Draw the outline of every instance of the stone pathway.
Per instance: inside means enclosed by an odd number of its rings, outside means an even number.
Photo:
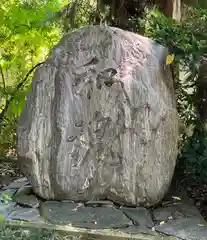
[[[32,188],[26,178],[21,178],[11,183],[0,191],[0,219],[7,221],[9,225],[23,226],[42,227],[52,229],[57,229],[72,233],[86,235],[99,236],[99,240],[101,235],[109,239],[113,236],[117,239],[132,239],[161,240],[159,239],[207,240],[207,224],[193,204],[189,201],[185,201],[175,197],[173,201],[165,204],[165,206],[154,209],[148,209],[141,207],[134,208],[119,206],[115,206],[111,201],[91,201],[84,203],[77,203],[70,201],[43,201],[39,199],[32,193]]]

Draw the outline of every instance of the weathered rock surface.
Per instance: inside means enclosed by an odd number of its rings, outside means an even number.
[[[36,196],[34,195],[18,194],[20,195],[17,195],[16,199],[15,199],[18,204],[29,207],[38,208],[39,206],[39,202]]]
[[[11,202],[7,203],[0,203],[0,218],[2,221],[2,218],[5,219],[13,209],[16,204],[17,203]]]
[[[187,202],[179,202],[181,203],[171,204],[170,204],[166,207],[158,208],[153,211],[153,217],[155,221],[166,221],[172,219],[184,218],[189,217],[189,218],[193,216],[195,218],[197,215],[199,219],[200,218],[200,214],[198,210],[191,204]]]
[[[164,233],[171,236],[175,236],[181,239],[188,240],[206,240],[207,238],[207,224],[203,224],[203,220],[200,220],[196,218],[180,218],[182,219],[170,220],[166,223],[159,225],[156,226],[155,229],[160,232]]]
[[[126,214],[126,216],[129,218],[133,221],[134,225],[150,228],[152,228],[154,224],[148,211],[146,208],[138,207],[140,208],[128,208],[124,207],[120,209]]]
[[[24,186],[18,189],[17,193],[16,191],[16,196],[24,194],[28,194],[27,195],[31,193],[32,191],[32,186],[31,185],[27,185],[25,186]]]
[[[47,201],[41,205],[41,212],[42,216],[50,222],[56,224],[60,225],[65,224],[71,224],[76,227],[93,228],[121,228],[123,227],[132,226],[131,220],[125,216],[123,212],[113,207],[109,208],[99,207],[84,207],[84,205],[80,205],[76,203],[63,203],[55,201]]]
[[[40,218],[40,216],[39,211],[35,208],[26,208],[26,209],[22,207],[18,206],[19,207],[14,208],[12,212],[7,216],[7,220],[19,220],[30,221],[34,221]]]
[[[107,199],[119,203],[129,205],[152,205],[161,200],[169,186],[173,173],[177,154],[178,122],[170,67],[165,66],[167,50],[150,39],[125,31],[114,28],[95,26],[90,26],[65,36],[61,41],[51,52],[47,60],[36,72],[32,84],[32,89],[28,97],[26,105],[18,123],[17,138],[18,155],[21,162],[22,170],[31,182],[34,190],[40,197],[47,199],[83,201]]]
[[[12,182],[7,186],[6,186],[2,189],[18,189],[25,186],[29,185],[29,183],[26,179],[26,181],[20,181]]]

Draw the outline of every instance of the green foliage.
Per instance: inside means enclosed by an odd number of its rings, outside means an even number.
[[[200,101],[198,92],[199,86],[199,75],[201,59],[207,52],[207,10],[203,9],[190,8],[186,8],[184,17],[180,23],[166,17],[161,13],[155,9],[147,13],[147,17],[142,23],[145,29],[146,36],[151,37],[159,43],[168,47],[170,52],[175,52],[175,60],[172,68],[173,68],[176,91],[177,99],[177,106],[181,120],[183,124],[183,131],[181,132],[180,153],[178,160],[179,160],[180,167],[194,174],[200,174],[202,179],[206,179],[207,175],[207,133],[204,129],[204,122],[202,122],[199,115],[198,102]],[[176,74],[178,69],[180,74]]]
[[[10,195],[9,195],[7,191],[5,191],[1,194],[0,199],[0,203],[6,204],[5,203],[7,204],[9,201],[12,201],[12,199]]]
[[[73,29],[76,29],[85,25],[92,24],[106,24],[112,26],[121,28],[127,30],[134,31],[139,25],[136,19],[141,16],[144,11],[144,8],[148,5],[152,4],[152,0],[144,0],[140,1],[134,0],[72,0],[70,4],[64,7],[61,13],[62,22],[64,26],[64,29],[66,32]]]
[[[154,39],[161,44],[167,46],[169,49],[169,51],[175,52],[175,64],[179,65],[179,69],[184,76],[189,76],[186,78],[177,76],[177,79],[175,79],[177,87],[178,109],[182,120],[185,120],[187,125],[191,124],[196,118],[195,113],[195,104],[197,95],[196,90],[196,85],[198,76],[199,64],[201,58],[207,51],[207,32],[202,30],[207,28],[207,11],[189,8],[187,14],[189,15],[193,14],[195,18],[189,18],[185,19],[180,23],[166,17],[158,11],[154,10],[147,14],[147,19],[145,22],[145,34],[149,37]]]
[[[2,0],[0,8],[0,46],[1,44],[0,53],[0,78],[1,108],[1,114],[3,114],[3,123],[0,122],[0,154],[2,154],[15,144],[16,123],[24,105],[29,88],[31,76],[29,75],[25,82],[22,84],[28,71],[41,61],[43,61],[47,55],[48,51],[56,44],[62,35],[62,30],[55,17],[54,13],[58,12],[64,5],[64,1],[55,0],[47,1],[30,1],[10,0]],[[5,113],[2,112],[5,108]],[[7,102],[9,106],[7,107]]]
[[[202,132],[198,131],[190,138],[188,138],[185,144],[179,157],[179,162],[178,166],[180,171],[184,170],[185,171],[196,177],[202,181],[202,182],[206,183],[207,175],[207,136],[205,132]]]
[[[0,8],[0,58],[0,95],[1,99],[0,114],[0,155],[5,155],[9,149],[15,147],[16,133],[16,123],[25,103],[27,94],[30,89],[30,85],[32,73],[28,75],[28,72],[45,59],[49,51],[60,39],[64,32],[70,31],[89,23],[91,20],[92,13],[96,11],[96,4],[92,1],[77,1],[77,6],[69,3],[72,1],[56,0],[7,0],[2,0]],[[67,16],[74,12],[73,25]]]
[[[10,195],[9,195],[7,191],[3,191],[5,192],[1,193],[0,198],[0,205],[3,204],[8,204],[9,201],[12,201],[12,199]],[[0,223],[4,221],[5,220],[4,216],[0,215]]]
[[[170,51],[174,51],[176,54],[176,58],[177,62],[181,65],[183,71],[195,73],[197,70],[198,66],[201,56],[206,53],[207,49],[207,33],[205,30],[207,26],[207,10],[201,10],[189,8],[188,13],[189,17],[184,19],[181,23],[175,21],[166,17],[158,11],[154,10],[149,12],[145,21],[145,34],[149,37],[153,38],[158,42],[163,45],[168,46]],[[192,13],[192,15],[189,14]]]
[[[86,25],[93,24],[94,24],[96,16],[97,16],[97,1],[95,0],[73,0],[70,4],[66,5],[61,11],[61,17],[60,15],[62,26],[63,24],[63,29],[66,33],[80,28]]]

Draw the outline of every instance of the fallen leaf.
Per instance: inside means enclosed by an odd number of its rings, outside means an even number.
[[[166,61],[166,65],[169,65],[173,63],[175,56],[175,54],[169,54],[168,56],[167,54]]]
[[[181,201],[181,198],[176,196],[172,196],[172,198],[176,200]]]
[[[198,226],[203,227],[205,225],[203,224],[198,224]]]

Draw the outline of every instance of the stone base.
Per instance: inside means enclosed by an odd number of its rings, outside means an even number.
[[[33,193],[31,187],[26,179],[20,179],[3,188],[0,192],[0,218],[5,221],[6,225],[19,228],[32,228],[58,231],[69,236],[76,236],[80,239],[128,239],[151,240],[177,240],[181,239],[186,240],[207,240],[207,224],[196,208],[190,201],[182,200],[177,196],[172,196],[170,201],[155,209],[148,209],[141,207],[128,207],[118,206],[109,201],[90,201],[82,203],[73,202],[68,200],[64,201],[44,201],[36,197]]]

